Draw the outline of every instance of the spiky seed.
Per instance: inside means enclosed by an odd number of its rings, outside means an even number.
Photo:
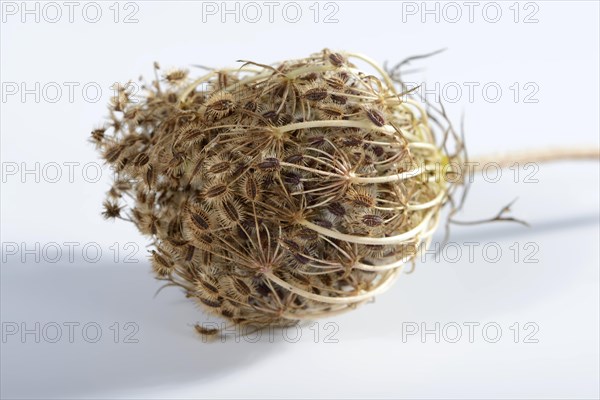
[[[270,157],[266,158],[261,162],[257,165],[259,169],[267,171],[275,171],[279,169],[280,167],[280,162],[277,158],[273,157]]]
[[[253,174],[248,174],[250,175],[246,175],[242,181],[242,193],[241,193],[243,197],[251,201],[257,201],[260,196],[259,184],[257,180]]]
[[[210,199],[222,197],[228,191],[228,187],[227,184],[221,183],[220,184],[216,184],[212,186],[208,187],[204,190],[204,196]]]
[[[371,194],[362,188],[356,189],[351,189],[346,193],[351,202],[357,206],[361,207],[365,207],[369,208],[375,206],[375,200]]]
[[[380,127],[384,126],[386,122],[384,117],[382,113],[380,111],[373,109],[369,109],[365,111],[368,117],[376,126]]]
[[[139,153],[133,160],[133,165],[136,167],[142,167],[146,165],[150,160],[150,157],[145,153]]]
[[[194,224],[198,229],[203,230],[208,230],[210,227],[210,221],[209,217],[205,212],[201,210],[197,210],[197,211],[193,213],[191,217]]]
[[[375,227],[379,226],[383,224],[383,219],[380,215],[372,214],[367,214],[362,217],[362,221],[366,226],[371,227]]]
[[[312,88],[304,92],[303,97],[310,101],[319,101],[323,100],[328,96],[328,92],[326,88],[316,87],[317,88]]]
[[[239,204],[229,201],[224,201],[221,205],[221,207],[223,214],[230,223],[236,223],[240,222],[241,212],[241,208]]]
[[[103,210],[102,214],[105,219],[110,219],[119,218],[120,216],[121,211],[122,207],[117,204],[119,203],[108,201],[108,200],[103,203],[104,212]]]
[[[214,294],[219,294],[219,291],[216,286],[201,278],[198,282],[198,287],[202,290],[206,292],[210,292]]]
[[[337,53],[331,53],[329,56],[329,61],[334,65],[338,67],[342,66],[345,62],[345,60],[343,56],[341,54]]]
[[[94,129],[91,134],[92,140],[93,142],[100,143],[104,140],[105,130],[104,128],[100,128],[98,129]]]
[[[215,164],[208,169],[208,172],[212,174],[221,174],[230,170],[231,166],[231,163],[227,161],[222,161],[222,162]]]
[[[331,100],[335,103],[340,105],[344,105],[346,104],[348,99],[344,96],[332,94],[331,96]]]
[[[284,159],[285,162],[293,164],[297,164],[301,163],[303,159],[303,155],[298,153],[294,154],[292,154],[288,156]]]
[[[180,82],[186,78],[188,74],[187,70],[180,69],[176,69],[164,75],[165,80],[172,84]]]
[[[209,307],[213,308],[217,308],[221,307],[222,301],[218,299],[216,300],[214,300],[203,298],[201,296],[200,300],[201,302]]]
[[[346,211],[343,205],[338,202],[333,202],[327,206],[327,209],[334,215],[338,217],[342,217],[346,215]]]
[[[219,329],[215,328],[209,328],[196,324],[194,327],[197,332],[201,335],[206,336],[214,336],[218,334],[219,333]]]

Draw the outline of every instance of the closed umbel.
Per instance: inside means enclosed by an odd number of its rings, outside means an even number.
[[[435,140],[428,117],[420,104],[399,91],[384,70],[362,55],[324,50],[309,57],[267,65],[247,61],[239,68],[211,70],[197,80],[190,79],[186,70],[172,70],[143,88],[146,95],[136,102],[123,87],[112,102],[110,124],[93,132],[93,137],[105,159],[117,173],[107,201],[106,216],[129,219],[153,241],[152,261],[157,277],[178,285],[204,308],[237,324],[259,327],[270,325],[282,326],[351,309],[389,288],[405,264],[412,261],[423,244],[428,242],[438,223],[440,209],[447,199],[450,186],[439,172],[448,165],[449,157]],[[360,71],[354,63],[362,62],[378,76]]]

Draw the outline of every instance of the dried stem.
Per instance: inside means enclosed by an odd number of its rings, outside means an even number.
[[[480,171],[488,165],[493,165],[505,168],[512,166],[517,163],[522,165],[528,163],[542,163],[560,161],[583,161],[587,160],[594,161],[600,161],[600,149],[593,146],[588,146],[584,147],[575,147],[536,149],[510,152],[506,152],[477,157],[468,161],[474,167],[474,171]]]

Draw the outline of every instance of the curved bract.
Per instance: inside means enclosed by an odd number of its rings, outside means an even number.
[[[96,130],[93,135],[105,159],[118,173],[106,204],[106,216],[128,218],[155,244],[152,259],[157,276],[179,286],[192,298],[211,311],[235,323],[255,326],[284,325],[351,309],[390,288],[405,264],[410,263],[434,233],[451,186],[440,172],[447,169],[451,157],[436,140],[428,116],[419,102],[400,92],[384,70],[368,58],[357,54],[324,50],[309,57],[268,65],[245,61],[242,67],[211,71],[197,80],[189,80],[187,71],[171,71],[145,87],[146,96],[135,103],[123,88],[112,104],[110,127]],[[354,64],[362,64],[374,73],[364,72]]]

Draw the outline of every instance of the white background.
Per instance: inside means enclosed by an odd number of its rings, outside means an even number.
[[[105,116],[111,83],[151,76],[153,60],[165,67],[198,65],[231,66],[240,58],[265,63],[308,55],[325,47],[365,53],[379,62],[393,62],[446,47],[446,52],[410,65],[422,69],[409,76],[431,88],[461,86],[464,92],[455,103],[445,101],[451,117],[457,125],[463,115],[470,154],[550,146],[578,145],[598,146],[599,3],[590,1],[499,2],[501,20],[491,24],[496,8],[479,2],[469,22],[469,7],[457,1],[462,17],[454,23],[456,9],[437,2],[439,23],[435,14],[424,14],[421,2],[335,2],[335,7],[321,4],[317,23],[312,2],[298,3],[303,15],[296,24],[285,20],[281,1],[270,23],[266,4],[259,2],[263,18],[254,24],[246,20],[255,14],[217,15],[203,15],[203,3],[139,1],[133,6],[118,5],[120,21],[116,23],[113,2],[99,3],[103,14],[96,24],[84,20],[81,2],[69,23],[68,8],[59,2],[63,17],[54,24],[55,11],[38,2],[40,22],[32,15],[22,16],[21,2],[15,16],[3,9],[1,33],[1,80],[3,84],[1,111],[1,232],[2,236],[1,307],[4,339],[1,345],[1,395],[7,398],[134,398],[196,397],[225,398],[338,397],[469,398],[599,398],[599,215],[598,162],[567,162],[540,166],[535,183],[524,182],[527,171],[505,171],[497,183],[479,176],[473,185],[461,220],[487,219],[518,196],[512,212],[532,224],[529,229],[516,224],[492,224],[475,227],[453,227],[451,241],[457,244],[437,261],[431,256],[375,302],[346,315],[319,321],[319,326],[301,328],[302,338],[294,344],[277,332],[272,343],[266,334],[257,344],[245,339],[206,344],[194,333],[193,323],[211,320],[171,287],[152,297],[160,284],[151,276],[145,240],[131,224],[104,222],[98,213],[111,177],[106,167],[99,182],[91,183],[81,175],[85,163],[101,162],[87,138]],[[35,83],[63,85],[62,97],[52,104],[55,92],[42,93],[38,103],[33,95],[7,95],[7,83],[35,88]],[[57,344],[33,335],[5,335],[9,325],[34,329],[37,321],[53,337],[52,322],[64,327]],[[451,344],[455,331],[449,329],[437,344],[433,334],[405,336],[409,325],[434,329],[438,322],[441,328],[462,325],[462,338]],[[91,321],[103,329],[98,343],[87,343],[80,328]],[[104,251],[95,264],[82,258],[82,246],[97,242]],[[57,242],[64,252],[57,263],[50,262],[56,252],[24,254],[38,243],[41,249]],[[85,99],[80,88],[91,81],[102,88],[102,97],[95,103]],[[497,103],[485,98],[481,88],[488,82],[503,89]],[[489,243],[503,252],[498,262],[487,262],[482,247]],[[496,335],[492,328],[485,338],[481,328],[486,323],[499,324],[503,334],[496,344],[486,341]],[[135,242],[137,264],[124,262],[125,244]],[[134,337],[139,343],[123,343],[127,321],[139,328]],[[56,171],[43,168],[53,162],[63,165],[61,180],[50,183]],[[527,322],[540,329],[531,337],[538,343],[525,343]],[[21,175],[23,167],[33,169],[40,162],[39,183],[35,174]],[[80,323],[70,344],[67,322]],[[71,262],[64,242],[78,242]],[[465,323],[478,323],[471,344]],[[71,102],[65,82],[78,82]],[[323,23],[324,16],[337,9],[334,23]],[[123,18],[134,10],[137,23],[123,23]],[[470,100],[466,81],[479,84]],[[73,183],[64,163],[75,162]],[[119,322],[119,343],[114,343],[113,323]],[[467,242],[479,243],[470,260]],[[515,344],[514,323],[519,323],[520,336]],[[539,89],[529,100],[523,100],[533,87]],[[115,263],[112,243],[121,249]],[[516,82],[521,92],[516,102],[513,86]],[[523,261],[536,248],[532,264]],[[531,12],[535,23],[523,23]],[[453,262],[457,246],[463,253]],[[520,250],[515,263],[514,242]],[[16,243],[17,254],[6,250]],[[17,164],[16,175],[6,173]]]

